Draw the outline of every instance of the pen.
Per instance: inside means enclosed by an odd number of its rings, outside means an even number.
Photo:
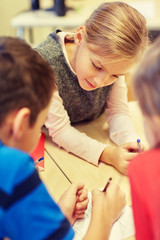
[[[36,165],[45,158],[41,157],[35,161],[34,164]]]
[[[107,192],[106,191],[112,179],[111,176],[108,181],[103,190],[103,192]]]
[[[141,140],[139,139],[137,139],[137,144],[138,152],[141,152]]]

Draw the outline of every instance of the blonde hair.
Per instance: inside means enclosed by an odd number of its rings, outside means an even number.
[[[109,3],[104,3],[99,6],[91,15],[88,19],[85,24],[85,39],[87,43],[89,48],[94,51],[95,45],[96,45],[95,52],[99,55],[108,56],[114,58],[114,60],[130,60],[134,62],[137,60],[148,44],[148,33],[146,25],[146,20],[137,10],[125,3],[119,2],[111,2]]]

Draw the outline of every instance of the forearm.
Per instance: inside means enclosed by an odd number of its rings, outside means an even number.
[[[131,118],[130,117],[130,116],[123,115],[117,116],[119,115],[115,115],[111,122],[110,121],[109,128],[110,132],[109,132],[111,140],[116,144],[119,145],[121,145],[128,142],[135,142],[137,138],[139,138],[138,134],[137,134]]]
[[[79,131],[75,128],[69,125],[62,129],[56,130],[56,128],[46,125],[49,131],[49,134],[52,138],[53,142],[55,142],[58,146],[63,148],[68,152],[70,152],[83,159],[93,164],[98,166],[100,159],[102,161],[101,156],[103,152],[105,148],[106,150],[107,145],[94,139]]]
[[[69,126],[66,128],[62,130],[64,131],[60,131],[55,134],[50,133],[54,142],[58,144],[59,146],[64,148],[66,151],[70,152],[83,159],[95,165],[98,165],[99,160],[102,153],[106,146],[105,144],[101,143],[96,140],[89,137],[85,134],[80,132],[73,127]]]

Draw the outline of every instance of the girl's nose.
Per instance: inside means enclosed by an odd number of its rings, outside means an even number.
[[[109,79],[109,75],[103,72],[101,73],[100,73],[96,76],[94,77],[94,81],[97,87],[101,87],[105,86],[108,79]]]

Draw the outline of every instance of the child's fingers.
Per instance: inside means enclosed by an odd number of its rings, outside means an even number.
[[[88,197],[87,199],[83,200],[85,201],[77,202],[75,206],[75,211],[82,210],[80,209],[85,209],[86,210],[88,205],[89,199],[88,201]]]
[[[71,186],[72,189],[78,193],[80,191],[84,188],[84,183],[73,183]]]
[[[77,215],[82,214],[86,211],[86,208],[78,210],[77,211],[76,209],[75,214],[79,214]]]
[[[78,197],[78,201],[82,201],[88,198],[88,190],[85,188],[81,189],[81,190],[77,192]]]
[[[80,196],[82,194],[83,190],[84,189],[81,189],[77,191],[77,196]]]
[[[139,152],[139,148],[138,147],[137,142],[129,142],[131,143],[126,143],[120,146],[120,147],[125,149],[129,151],[130,152],[137,152],[138,153]],[[145,149],[142,143],[141,144],[141,151],[145,151],[143,150]]]
[[[75,216],[77,219],[81,219],[84,218],[84,213],[80,214],[75,214]]]
[[[125,143],[119,146],[122,148],[127,149],[135,149],[136,151],[137,147],[137,142],[136,141],[134,142]]]

